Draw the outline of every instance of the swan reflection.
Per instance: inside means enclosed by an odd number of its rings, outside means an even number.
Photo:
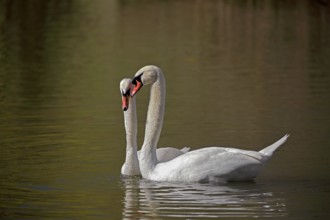
[[[287,209],[285,200],[271,191],[255,183],[226,184],[222,185],[211,184],[189,183],[157,182],[147,180],[135,177],[131,177],[122,179],[122,184],[124,189],[123,210],[123,218],[127,219],[134,218],[156,218],[173,217],[177,218],[216,217],[280,217],[287,214]]]

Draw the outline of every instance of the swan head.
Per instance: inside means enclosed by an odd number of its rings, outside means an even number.
[[[144,85],[152,84],[157,80],[160,69],[157,66],[149,65],[138,70],[133,79],[132,82],[134,85],[135,86],[132,92],[132,96],[134,96],[143,86]]]
[[[129,99],[131,95],[131,91],[133,86],[132,81],[132,80],[128,78],[124,78],[126,79],[121,80],[120,85],[120,90],[122,97],[122,110],[125,111],[128,109],[129,105]]]

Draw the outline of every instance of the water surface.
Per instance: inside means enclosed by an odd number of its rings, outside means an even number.
[[[329,140],[330,126],[330,65],[330,10],[328,1],[138,1],[27,1],[2,1],[0,6],[0,219],[56,219],[185,218],[211,218],[230,217],[234,219],[264,217],[291,219],[325,219],[330,216],[328,210],[330,182]],[[125,139],[118,81],[133,74],[145,64],[154,64],[163,68],[167,82],[167,94],[165,120],[159,145],[197,148],[214,145],[258,150],[272,143],[287,133],[291,134],[290,139],[275,155],[255,182],[219,185],[190,183],[159,183],[136,178],[121,179],[119,172],[125,156]],[[137,142],[142,143],[145,118],[149,92],[145,88],[138,96],[139,133]]]

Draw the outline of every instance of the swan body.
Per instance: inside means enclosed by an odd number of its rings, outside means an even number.
[[[135,97],[131,97],[130,92],[132,88],[132,83],[131,79],[125,78],[120,83],[120,89],[122,96],[122,108],[124,111],[124,119],[126,135],[126,155],[125,162],[122,166],[121,170],[121,174],[126,175],[141,175],[139,164],[140,151],[137,151],[137,139],[136,141],[137,133],[137,123],[136,106],[136,102]],[[157,149],[156,153],[158,158],[160,162],[165,162],[170,160],[189,151],[190,148],[185,147],[180,150],[176,148],[170,147],[161,148]]]
[[[132,83],[136,85],[132,93],[133,96],[145,85],[151,84],[150,99],[148,109],[147,119],[144,142],[141,151],[139,159],[141,173],[144,178],[157,181],[209,182],[210,181],[222,182],[235,181],[247,181],[255,179],[264,165],[271,157],[274,151],[286,141],[289,135],[286,135],[273,144],[258,152],[233,148],[215,147],[209,147],[191,151],[166,162],[160,163],[157,157],[156,148],[161,131],[165,106],[165,98],[166,94],[165,85],[165,78],[160,68],[150,65],[142,68],[136,73]]]

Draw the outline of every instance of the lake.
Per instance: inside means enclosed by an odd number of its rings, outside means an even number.
[[[329,205],[330,199],[330,64],[330,2],[305,0],[297,1],[219,1],[136,1],[130,0],[66,1],[19,1],[1,0],[0,8],[0,219],[196,219],[219,218],[244,219],[254,218],[307,219],[326,219],[330,217]],[[138,69],[147,64],[159,65],[165,74],[167,86],[166,111],[159,146],[189,147],[193,150],[209,146],[221,146],[257,150],[269,145],[287,133],[292,136],[274,155],[255,182],[222,184],[153,182],[138,177],[124,178],[119,173],[125,158],[125,134],[119,84],[122,78],[133,76]],[[149,89],[144,89],[137,96],[138,126],[138,144],[142,146],[149,93]]]

